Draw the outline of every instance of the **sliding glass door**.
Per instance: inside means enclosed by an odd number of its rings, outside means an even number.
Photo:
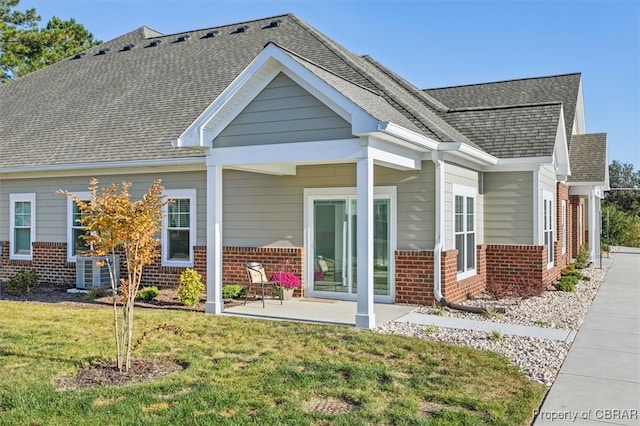
[[[308,289],[310,296],[345,299],[355,299],[357,292],[357,206],[356,196],[349,191],[342,190],[343,194],[319,194],[310,196],[307,203],[310,238],[307,251],[313,267]],[[393,302],[392,261],[393,257],[392,214],[392,196],[381,194],[374,199],[373,252],[374,282],[374,294],[377,301]]]

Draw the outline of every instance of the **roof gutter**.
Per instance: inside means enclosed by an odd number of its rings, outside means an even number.
[[[452,152],[456,155],[460,155],[469,160],[484,165],[496,165],[498,162],[498,158],[472,146],[462,142],[441,142],[438,147],[438,151],[447,152]]]
[[[433,275],[433,283],[434,297],[438,303],[449,308],[468,312],[481,313],[486,312],[486,307],[476,307],[461,305],[447,301],[442,292],[442,272],[441,263],[445,228],[444,223],[444,169],[445,163],[443,157],[443,153],[434,151],[431,158],[435,166],[435,202],[436,206],[435,217],[435,235]],[[500,307],[496,310],[501,313],[506,312],[505,308]]]

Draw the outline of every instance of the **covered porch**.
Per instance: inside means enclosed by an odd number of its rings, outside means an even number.
[[[295,321],[344,325],[349,326],[356,326],[354,319],[357,311],[357,303],[352,301],[310,298],[296,298],[285,301],[282,305],[277,298],[266,298],[264,309],[261,301],[251,301],[246,304],[225,309],[223,314],[261,319]],[[374,327],[378,327],[386,323],[397,319],[417,309],[417,306],[393,304],[375,303],[374,308],[376,314]]]

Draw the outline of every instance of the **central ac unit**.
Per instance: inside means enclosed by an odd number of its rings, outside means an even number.
[[[108,262],[110,263],[115,274],[116,282],[119,282],[119,255],[114,256],[98,257],[86,257],[76,256],[76,287],[80,289],[105,287],[109,288],[111,285]]]

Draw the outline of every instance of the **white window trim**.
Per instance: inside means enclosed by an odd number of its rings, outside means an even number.
[[[76,262],[76,256],[73,252],[74,243],[73,238],[73,211],[74,201],[69,197],[67,197],[67,262]],[[83,201],[88,201],[90,197],[90,192],[86,191],[87,192],[76,192],[74,193],[77,197]]]
[[[315,200],[323,200],[329,198],[342,198],[352,201],[357,199],[357,187],[326,187],[324,188],[304,188],[303,192],[304,202],[304,224],[305,272],[306,294],[327,298],[333,298],[349,300],[356,300],[355,294],[349,297],[335,296],[330,293],[313,290],[314,255],[313,210],[313,204]],[[390,279],[390,296],[374,295],[374,301],[381,303],[394,303],[396,287],[395,266],[395,253],[397,249],[397,186],[374,186],[374,199],[390,199],[390,226],[389,233],[390,255],[389,275]]]
[[[466,230],[466,198],[469,197],[473,198],[474,212],[473,222],[474,229],[473,231],[474,235],[475,247],[473,247],[474,264],[474,268],[457,273],[457,279],[461,280],[477,275],[477,252],[476,248],[478,243],[477,238],[477,193],[476,188],[468,186],[456,184],[452,184],[451,208],[452,222],[452,228],[451,228],[453,239],[453,244],[455,249],[455,237],[456,233],[455,228],[455,196],[461,196],[465,197],[464,209],[465,215],[464,221],[465,231],[464,233],[465,237],[464,241],[466,245],[466,236],[468,233]],[[464,263],[466,264],[466,259],[464,259]]]
[[[551,236],[547,254],[547,269],[553,267],[555,260],[555,253],[553,253],[554,247],[554,242],[555,234],[554,230],[555,222],[555,208],[553,200],[555,199],[552,193],[548,191],[543,191],[543,208],[542,212],[543,238],[543,245],[546,241],[545,235],[547,232],[551,232]],[[549,221],[548,228],[544,226],[546,218],[544,216],[545,211],[544,206],[545,202],[549,202],[549,209],[548,211]],[[551,260],[549,263],[549,259]]]
[[[14,260],[26,260],[30,261],[33,260],[33,243],[35,242],[36,234],[36,193],[17,193],[15,194],[10,194],[10,215],[9,246],[9,259]],[[28,255],[24,254],[15,254],[15,208],[15,202],[31,202],[31,215],[30,238],[30,252]]]
[[[196,217],[197,202],[196,189],[173,189],[171,190],[164,190],[163,194],[165,195],[167,200],[176,199],[189,199],[190,207],[190,221],[189,250],[189,260],[172,260],[168,259],[168,207],[166,204],[163,208],[162,231],[162,246],[161,254],[162,258],[161,265],[167,267],[194,267],[194,247],[196,243],[196,226],[197,222]]]

